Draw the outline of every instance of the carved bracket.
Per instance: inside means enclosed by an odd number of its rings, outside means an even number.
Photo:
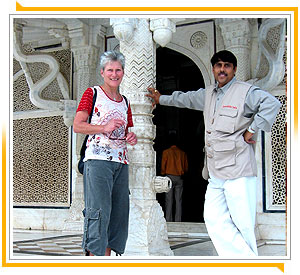
[[[110,18],[110,23],[113,27],[114,33],[116,37],[119,41],[121,41],[125,42],[125,41],[129,42],[132,39],[134,32],[135,27],[136,29],[137,19],[133,18],[112,18],[111,20]]]
[[[154,177],[153,182],[154,191],[157,193],[169,192],[172,187],[172,181],[169,177],[165,177],[158,176]]]
[[[172,33],[175,33],[176,29],[176,24],[177,20],[175,19],[161,18],[157,18],[155,19],[151,19],[150,22],[150,29],[153,33],[153,38],[156,43],[163,47],[165,46],[171,41],[172,37]]]

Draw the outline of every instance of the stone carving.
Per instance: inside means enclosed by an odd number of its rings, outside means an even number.
[[[190,43],[192,47],[197,49],[202,48],[204,47],[207,41],[207,36],[204,32],[200,31],[195,32],[193,35],[192,35],[190,39]]]
[[[172,39],[172,35],[176,30],[176,22],[179,21],[175,19],[163,18],[157,18],[155,19],[151,19],[150,22],[150,29],[153,33],[153,38],[156,43],[163,47],[167,45],[171,40]]]
[[[66,117],[62,120],[61,115],[65,115],[65,112],[57,112],[57,115],[53,116],[46,110],[40,110],[37,106],[33,105],[29,98],[29,89],[24,72],[19,62],[14,58],[13,109],[14,114],[13,131],[13,146],[14,150],[13,154],[14,158],[13,167],[13,202],[15,206],[37,206],[70,207],[70,201],[69,158],[69,133],[68,128],[72,123],[72,114],[70,120]],[[64,77],[70,75],[70,68],[71,60],[70,51],[61,49],[47,54],[56,60],[61,73]],[[39,82],[49,70],[49,65],[43,62],[35,62],[27,64],[28,73],[31,78],[33,83]],[[64,99],[58,83],[55,78],[49,85],[42,90],[40,95],[44,100],[59,101]],[[19,44],[20,50],[28,55],[36,55],[31,44]],[[65,100],[68,104],[75,101]],[[33,115],[34,111],[38,114]]]
[[[253,83],[265,90],[271,90],[281,83],[284,77],[285,73],[285,66],[283,58],[285,50],[285,19],[281,18],[277,19],[265,19],[260,27],[258,35],[259,47],[259,51],[258,62],[255,71],[255,76],[259,71],[261,66],[264,62],[264,58],[267,59],[268,65],[268,72],[266,76]]]
[[[29,97],[31,102],[37,107],[41,109],[52,110],[59,110],[63,111],[65,108],[65,104],[59,101],[51,100],[44,99],[41,95],[42,91],[51,83],[56,80],[64,99],[66,100],[70,100],[69,89],[68,83],[64,77],[59,70],[59,64],[53,56],[45,54],[33,54],[27,55],[23,53],[21,49],[22,29],[18,24],[15,24],[14,35],[14,56],[19,62],[25,75],[29,89]],[[34,82],[32,76],[28,67],[28,63],[37,63],[39,62],[46,63],[49,67],[49,69],[45,75],[36,82]],[[67,120],[66,122],[70,127],[69,113],[65,116]]]
[[[34,105],[32,103],[29,98],[29,89],[24,74],[23,74],[18,77],[18,78],[14,80],[13,91],[14,96],[13,97],[13,112],[20,112],[34,110],[38,110],[38,108]]]
[[[61,206],[68,207],[70,202],[69,164],[68,153],[68,138],[69,140],[68,129],[60,116],[42,118],[15,120],[13,124],[13,200],[14,206]]]
[[[65,49],[69,47],[69,39],[67,29],[65,24],[58,19],[51,18],[47,18],[15,18],[14,23],[22,25],[23,39],[23,44],[30,44],[34,48],[42,48],[46,47],[50,45],[61,45],[59,46]],[[45,51],[52,51],[52,49],[48,49],[50,50]]]
[[[151,255],[166,256],[173,256],[173,252],[165,245],[162,244],[167,243],[168,243],[168,237],[167,228],[163,212],[161,208],[161,207],[157,201],[155,201],[152,206],[150,210],[149,221],[148,235],[149,235],[148,241],[149,243],[149,254]]]
[[[218,22],[221,29],[224,42],[226,49],[233,52],[236,56],[238,61],[238,69],[236,75],[239,80],[244,81],[249,80],[250,76],[250,31],[249,24],[248,20],[240,19],[219,19]]]
[[[155,85],[155,46],[152,39],[152,35],[149,29],[149,19],[137,19],[133,37],[129,40],[120,40],[120,50],[125,56],[125,74],[121,86],[121,93],[127,96],[130,101],[131,105],[134,123],[134,131],[137,135],[138,139],[138,144],[133,147],[129,146],[129,156],[130,162],[129,171],[130,193],[131,191],[130,206],[129,237],[125,254],[130,255],[172,255],[167,238],[166,223],[163,217],[163,213],[161,208],[156,200],[156,196],[154,184],[155,180],[155,153],[153,149],[153,140],[155,137],[155,127],[152,122],[152,106],[151,102],[145,95],[147,92],[147,87]]]
[[[83,93],[87,88],[91,86],[97,85],[100,83],[96,83],[96,73],[97,65],[99,62],[99,48],[91,45],[85,45],[87,46],[74,47],[72,50],[74,58],[75,68],[74,67],[75,76],[74,74],[75,80],[75,84],[76,94],[78,99],[78,103],[81,98]]]
[[[154,187],[154,191],[157,193],[169,192],[172,187],[172,182],[170,178],[168,177],[158,177],[158,176],[154,178],[154,182],[153,183]]]
[[[119,41],[130,41],[130,40],[133,36],[134,31],[135,27],[136,29],[137,19],[133,18],[113,18],[109,20],[111,21],[110,22],[113,27],[114,33],[116,37]]]
[[[272,205],[286,205],[286,181],[287,157],[286,138],[287,134],[286,130],[286,115],[287,109],[286,95],[283,95],[276,98],[281,102],[282,105],[278,115],[277,114],[276,120],[272,128],[271,135],[272,157]]]

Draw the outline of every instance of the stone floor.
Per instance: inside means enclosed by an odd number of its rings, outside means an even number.
[[[56,256],[81,256],[83,255],[81,247],[81,235],[77,232],[42,231],[28,230],[14,230],[13,237],[13,246],[14,256],[28,256],[33,255]],[[175,256],[218,256],[211,241],[206,233],[194,233],[170,232],[169,230],[169,240],[170,246]],[[280,241],[268,241],[260,240],[258,243],[258,248],[259,256],[286,256],[286,246],[284,242]]]

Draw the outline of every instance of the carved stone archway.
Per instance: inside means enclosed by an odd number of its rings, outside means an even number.
[[[174,43],[170,42],[166,47],[176,51],[186,56],[192,60],[197,66],[201,72],[203,77],[204,81],[206,87],[214,82],[213,76],[207,69],[207,68],[204,63],[201,59],[200,56],[198,56],[194,53],[186,48]]]

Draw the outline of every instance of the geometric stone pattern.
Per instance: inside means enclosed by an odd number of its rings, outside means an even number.
[[[285,65],[285,74],[281,84],[285,85],[286,87],[287,83],[287,39],[285,42],[285,49],[283,57],[283,61]]]
[[[13,62],[13,76],[15,74],[22,69],[20,64],[14,57]]]
[[[263,53],[260,58],[260,64],[259,69],[256,75],[256,77],[260,78],[261,79],[267,76],[267,74],[269,70],[269,64],[267,59]]]
[[[281,30],[280,29],[280,25],[279,25],[270,29],[267,34],[267,38],[266,41],[268,45],[273,51],[273,52],[275,56],[276,52],[278,49],[280,41],[280,34]],[[285,62],[285,73],[287,66],[286,62],[287,60],[287,56],[286,41],[285,44],[285,49],[283,59],[284,64]],[[281,84],[286,84],[287,73],[286,73]]]
[[[27,254],[37,255],[52,256],[84,256],[82,248],[81,247],[82,237],[81,233],[76,235],[71,235],[54,237],[39,239],[35,240],[17,241],[13,243],[13,251],[16,255]]]
[[[49,65],[43,62],[36,62],[32,63],[27,63],[27,66],[29,70],[33,83],[35,83],[43,77],[49,70]]]
[[[60,71],[68,83],[72,83],[70,82],[71,74],[71,51],[69,50],[61,50],[48,53],[53,56],[58,62],[60,67]]]
[[[14,206],[69,206],[70,192],[69,165],[69,131],[61,116],[53,117],[15,120],[13,123],[13,202]]]
[[[29,98],[29,88],[26,80],[25,75],[21,75],[15,82],[14,80],[13,89],[13,112],[21,111],[38,110],[38,108],[34,105],[32,103]]]
[[[45,87],[41,93],[41,98],[48,100],[52,100],[57,101],[65,99],[63,97],[63,96],[60,91],[59,85],[56,79],[55,79],[46,87]]]
[[[286,129],[286,113],[287,109],[286,98],[286,94],[281,96],[277,96],[277,98],[281,103],[282,105],[274,123],[272,128],[271,135],[272,157],[272,205],[284,206],[286,203],[286,180],[287,158],[287,149],[286,138],[287,134]]]
[[[280,25],[279,25],[272,28],[268,31],[266,41],[269,46],[273,51],[273,55],[274,53],[275,55],[278,48],[280,40],[281,32]]]

